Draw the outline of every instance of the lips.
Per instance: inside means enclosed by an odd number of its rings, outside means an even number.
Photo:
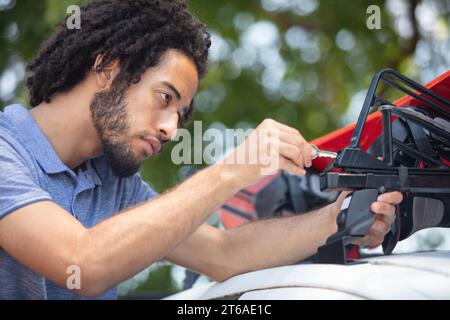
[[[158,141],[150,139],[143,139],[145,138],[141,139],[145,142],[147,154],[150,156],[154,154],[159,153],[161,149],[161,143]]]

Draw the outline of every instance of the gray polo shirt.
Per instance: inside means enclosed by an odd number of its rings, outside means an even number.
[[[91,227],[114,214],[129,207],[145,201],[158,195],[137,174],[128,178],[117,178],[113,173],[105,157],[91,159],[74,171],[68,168],[61,160],[28,111],[22,105],[11,105],[6,108],[4,112],[0,112],[0,220],[20,208],[41,201],[53,201],[71,214],[87,228]],[[42,276],[34,272],[16,260],[0,247],[0,299],[81,299],[82,297],[69,290],[58,286]],[[116,299],[116,290],[115,288],[98,298],[107,299]]]

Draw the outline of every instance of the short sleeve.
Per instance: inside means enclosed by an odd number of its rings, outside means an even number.
[[[137,174],[132,177],[130,182],[133,192],[131,193],[131,197],[128,202],[130,206],[133,206],[142,203],[158,196],[159,196],[159,194],[153,190],[147,182],[143,181],[140,175],[141,174]]]
[[[0,219],[17,210],[33,203],[41,201],[52,200],[50,194],[41,188],[33,178],[30,167],[16,149],[9,143],[0,137]]]

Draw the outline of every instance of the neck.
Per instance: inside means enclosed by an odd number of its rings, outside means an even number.
[[[53,147],[60,158],[70,169],[74,169],[90,159],[97,157],[101,154],[101,144],[91,118],[89,107],[93,93],[90,94],[81,88],[77,86],[68,93],[60,94],[54,97],[50,103],[42,103],[31,110],[31,113],[38,125]]]

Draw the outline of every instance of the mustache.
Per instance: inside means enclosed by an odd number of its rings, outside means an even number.
[[[158,154],[161,154],[163,151],[166,144],[172,140],[168,139],[161,134],[154,134],[144,133],[140,135],[141,138],[146,139],[151,139],[158,140],[161,146],[161,148]]]

